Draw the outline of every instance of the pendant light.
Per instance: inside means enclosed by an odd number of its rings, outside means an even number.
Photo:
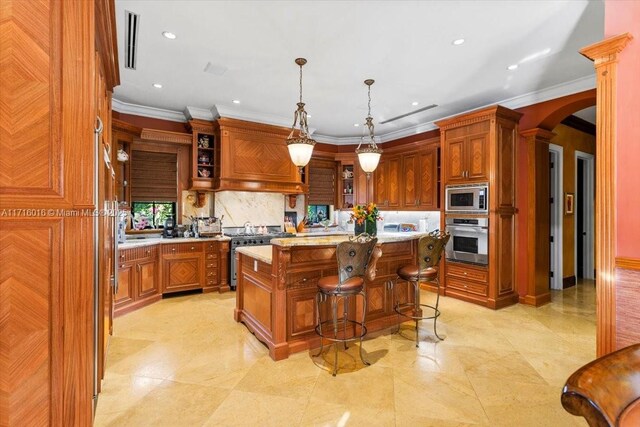
[[[368,130],[368,136],[363,136],[356,150],[361,168],[367,175],[368,179],[371,173],[377,168],[383,150],[377,146],[374,137],[374,128],[373,119],[371,115],[371,86],[375,81],[372,79],[368,79],[363,82],[368,86],[368,115],[366,118],[365,124]],[[363,143],[367,144],[363,149],[361,147]]]
[[[294,114],[294,121],[289,135],[286,141],[290,156],[292,161],[299,169],[300,173],[302,173],[303,168],[309,163],[316,141],[311,138],[309,133],[307,117],[307,113],[304,108],[305,104],[302,101],[302,68],[308,61],[303,58],[298,58],[294,61],[300,68],[300,98],[297,104],[297,109]]]

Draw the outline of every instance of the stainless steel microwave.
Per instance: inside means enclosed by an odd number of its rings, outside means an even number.
[[[452,213],[471,213],[484,214],[488,213],[489,194],[488,193],[488,184],[473,184],[469,185],[451,185],[446,187],[445,194],[446,198],[445,205],[445,212]]]

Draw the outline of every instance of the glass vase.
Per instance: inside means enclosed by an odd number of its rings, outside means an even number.
[[[377,232],[377,225],[376,221],[365,221],[361,224],[355,223],[354,228],[354,233],[356,236],[363,233],[366,233],[372,236],[376,236]]]

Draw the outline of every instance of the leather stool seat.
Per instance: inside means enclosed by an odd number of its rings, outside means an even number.
[[[418,265],[405,265],[400,267],[397,271],[397,275],[403,280],[410,281],[417,281],[419,277],[424,280],[428,281],[432,281],[437,277],[438,273],[438,267],[432,267],[424,268],[421,272]]]
[[[317,286],[322,292],[329,293],[335,292],[339,290],[342,293],[359,292],[363,289],[364,283],[364,278],[359,276],[355,276],[347,279],[340,284],[339,278],[336,274],[336,276],[332,276],[324,277],[318,280]]]

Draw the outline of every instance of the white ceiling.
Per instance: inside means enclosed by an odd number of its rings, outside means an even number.
[[[574,113],[573,114],[573,115],[578,117],[593,124],[596,124],[596,107],[592,106]]]
[[[162,1],[116,0],[121,85],[115,89],[115,109],[132,104],[182,112],[188,106],[208,110],[214,106],[240,117],[271,117],[270,121],[290,124],[298,97],[298,69],[293,60],[301,55],[310,61],[304,68],[304,99],[318,140],[359,136],[366,113],[366,78],[374,78],[372,110],[378,135],[425,129],[435,120],[465,111],[552,88],[554,94],[567,94],[593,86],[593,64],[578,53],[579,49],[603,38],[604,8],[602,1],[341,1],[297,1]],[[124,10],[140,14],[137,70],[124,69]],[[437,108],[381,126],[380,121],[429,105],[438,104]],[[208,62],[228,70],[221,76],[203,72]],[[163,38],[163,30],[177,34],[175,41]],[[466,40],[460,47],[451,44],[458,37]],[[505,69],[510,64],[520,64],[515,72]],[[163,89],[153,89],[152,83],[162,83]]]

